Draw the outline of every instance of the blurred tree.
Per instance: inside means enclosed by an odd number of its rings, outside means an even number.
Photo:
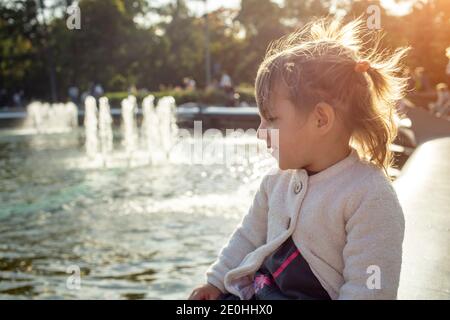
[[[409,59],[409,63],[414,67],[423,66],[432,83],[445,82],[445,66],[448,61],[445,55],[445,50],[450,44],[450,2],[446,0],[430,0],[428,1],[418,1],[413,8],[412,12],[398,20],[397,23],[402,24],[404,33],[408,43],[413,47]]]
[[[236,19],[242,26],[245,32],[245,44],[242,49],[246,53],[241,55],[241,59],[237,62],[236,73],[245,81],[253,83],[257,69],[265,53],[267,47],[270,42],[280,37],[286,32],[286,28],[281,24],[282,10],[279,5],[269,0],[241,0],[241,9]]]
[[[320,17],[328,15],[333,2],[332,0],[306,0],[302,1],[294,0],[285,0],[283,8],[283,16],[282,20],[284,24],[293,28],[298,28],[302,26],[306,23],[317,17]]]
[[[372,4],[378,5],[381,10],[381,30],[386,34],[382,42],[384,47],[395,48],[401,46],[411,46],[411,50],[406,60],[408,66],[412,69],[420,66],[425,68],[426,72],[432,83],[445,81],[445,66],[448,60],[445,56],[445,48],[450,45],[450,1],[446,0],[420,0],[414,1],[411,12],[403,16],[390,15],[382,5],[379,0],[360,0],[362,1],[341,3],[341,7],[347,12],[346,19],[349,20],[360,15],[367,15],[366,11],[368,6]],[[370,39],[366,45],[370,45],[372,39]]]
[[[27,97],[50,99],[50,74],[54,73],[60,99],[65,97],[68,86],[76,85],[84,92],[95,82],[101,83],[106,90],[125,91],[131,85],[156,90],[160,85],[167,86],[181,85],[184,77],[193,77],[201,87],[205,82],[205,19],[190,11],[185,0],[172,0],[163,4],[145,0],[78,0],[81,11],[81,30],[69,30],[66,25],[67,14],[66,9],[74,1],[68,0],[43,1],[39,0],[0,0],[0,89],[6,89],[9,95],[23,89]],[[411,67],[423,66],[427,71],[433,84],[444,79],[447,60],[443,51],[450,45],[450,0],[416,0],[410,13],[403,16],[396,16],[384,9],[379,0],[343,1],[321,0],[286,0],[282,2],[267,0],[242,0],[240,9],[218,9],[208,14],[211,56],[214,76],[219,77],[222,71],[230,74],[234,83],[253,83],[257,68],[270,42],[317,17],[344,13],[345,21],[364,14],[370,4],[377,4],[381,10],[381,26],[386,35],[383,41],[383,46],[394,47],[409,45],[413,48],[407,60]],[[39,9],[45,2],[46,8]]]
[[[237,71],[237,66],[236,61],[240,61],[242,59],[244,52],[245,40],[240,33],[241,29],[238,23],[237,24],[234,20],[239,11],[235,9],[225,9],[223,8],[209,13],[210,46],[212,57],[213,73],[213,77],[216,81],[220,81],[221,74],[225,72],[230,75],[234,79],[241,79],[241,75]]]
[[[23,21],[27,13],[27,8],[22,8],[26,10],[15,9],[17,10],[1,7],[0,10],[0,37],[2,40],[0,43],[0,50],[2,57],[10,57],[10,59],[0,59],[0,79],[3,81],[2,86],[9,86],[14,83],[21,80],[24,76],[31,62],[29,58],[32,48],[32,44],[27,34],[27,30],[21,27],[20,22]]]
[[[165,85],[172,84],[181,84],[183,77],[192,77],[204,84],[205,80],[205,71],[203,63],[204,59],[204,45],[203,22],[201,19],[197,19],[190,13],[184,0],[177,0],[157,9],[157,11],[163,19],[158,25],[162,32],[164,40],[168,46],[164,54],[164,62],[161,66],[158,78],[161,84]]]
[[[22,1],[12,2],[0,1],[0,8],[0,89],[6,89],[10,95],[19,90],[27,90],[30,85],[29,77],[38,69],[41,73],[45,73],[45,66],[42,59],[33,59],[37,56],[41,56],[42,52],[42,31],[39,24],[38,17],[38,9],[36,5],[36,1],[28,0],[30,1]]]

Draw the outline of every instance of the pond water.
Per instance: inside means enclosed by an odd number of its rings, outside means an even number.
[[[193,288],[204,281],[204,272],[212,262],[234,228],[248,209],[263,172],[250,161],[232,165],[214,164],[166,163],[155,165],[137,165],[132,167],[122,164],[107,167],[91,164],[85,155],[83,131],[76,130],[68,133],[38,134],[17,130],[9,131],[2,130],[0,137],[0,299],[185,299]],[[76,274],[80,273],[79,286],[73,286],[72,277]],[[119,139],[114,138],[115,148],[119,148]],[[217,143],[231,143],[224,138]]]

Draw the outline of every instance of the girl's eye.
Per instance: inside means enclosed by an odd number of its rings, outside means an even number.
[[[270,117],[272,118],[268,118],[269,123],[270,122],[273,122],[278,118],[274,117]]]

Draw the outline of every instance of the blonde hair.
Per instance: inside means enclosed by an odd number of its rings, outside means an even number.
[[[337,115],[344,123],[351,136],[350,145],[357,150],[359,156],[380,168],[388,175],[387,170],[393,163],[393,156],[389,146],[396,137],[398,130],[396,119],[396,103],[403,97],[407,84],[407,78],[400,75],[402,70],[400,62],[410,48],[400,48],[390,53],[378,50],[381,38],[377,33],[372,49],[363,51],[362,47],[363,41],[362,33],[374,35],[363,28],[364,20],[360,17],[344,25],[338,20],[326,18],[307,24],[304,28],[271,43],[257,73],[255,88],[256,101],[262,116],[266,118],[270,116],[270,94],[276,84],[281,83],[287,87],[290,99],[301,111],[310,112],[318,102],[325,102],[334,107]],[[360,69],[361,61],[369,65]]]

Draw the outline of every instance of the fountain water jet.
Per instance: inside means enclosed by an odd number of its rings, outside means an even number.
[[[100,147],[103,158],[105,158],[113,149],[113,138],[112,123],[112,119],[109,102],[107,97],[101,97],[99,100],[99,127]]]
[[[128,165],[130,165],[134,154],[137,149],[138,143],[138,136],[136,120],[137,107],[136,98],[131,95],[126,98],[122,100],[121,104],[122,118],[122,122],[123,138],[122,145],[124,146],[126,154],[128,161]]]
[[[141,135],[143,138],[143,149],[148,152],[148,156],[150,163],[153,163],[155,160],[154,152],[158,150],[159,140],[158,127],[159,123],[157,115],[155,111],[154,100],[155,99],[153,95],[149,95],[143,99],[142,108],[143,117],[141,129]]]
[[[95,158],[98,154],[98,125],[97,114],[98,114],[95,97],[89,96],[85,100],[85,115],[84,122],[86,138],[85,143],[87,156],[91,158]]]
[[[33,101],[27,107],[27,117],[25,121],[25,127],[31,127],[39,133],[50,133],[70,131],[73,129],[78,127],[78,110],[76,105],[72,102],[64,103],[56,103],[54,104],[44,103],[37,101]]]
[[[159,121],[158,125],[158,129],[159,145],[160,149],[165,155],[168,160],[170,152],[174,145],[178,130],[176,122],[176,108],[175,99],[170,96],[166,96],[159,99],[158,104],[156,110],[157,117]]]

